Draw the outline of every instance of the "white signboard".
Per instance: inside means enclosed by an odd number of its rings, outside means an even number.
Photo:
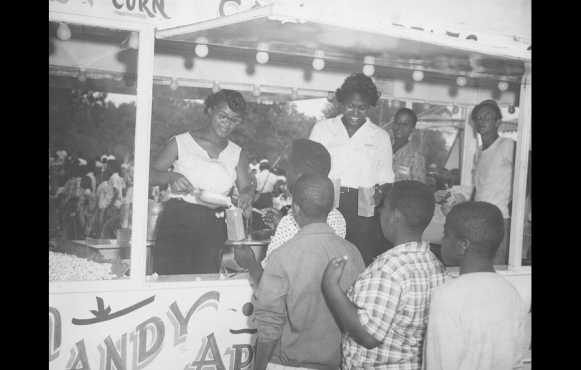
[[[157,369],[195,369],[240,370],[250,368],[253,364],[257,324],[254,319],[254,297],[250,285],[233,287],[161,289],[145,288],[133,291],[91,293],[49,294],[49,369],[114,369],[118,370]]]

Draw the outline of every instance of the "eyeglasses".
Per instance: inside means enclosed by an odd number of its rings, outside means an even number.
[[[484,114],[479,114],[475,115],[476,121],[482,121],[489,122],[495,119],[490,113],[482,113]]]
[[[230,117],[225,113],[217,109],[216,109],[218,112],[218,116],[221,122],[226,122],[228,119],[232,124],[236,125],[240,124],[242,120],[242,118],[238,117],[234,117],[232,118]]]

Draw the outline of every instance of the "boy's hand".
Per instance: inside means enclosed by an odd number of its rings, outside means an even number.
[[[269,207],[267,208],[263,208],[262,211],[266,213],[262,217],[262,219],[265,224],[274,231],[277,227],[281,219],[284,217],[281,211],[274,208]]]
[[[334,258],[330,261],[325,270],[323,276],[322,282],[324,289],[328,289],[330,287],[334,284],[338,284],[347,261],[347,255],[343,256],[345,257]]]
[[[245,269],[251,269],[257,262],[254,252],[251,247],[243,244],[237,247],[234,247],[234,259],[239,266]]]

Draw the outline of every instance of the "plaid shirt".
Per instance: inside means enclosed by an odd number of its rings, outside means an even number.
[[[369,350],[358,344],[345,332],[342,342],[343,356],[343,369],[352,369],[413,370],[421,368],[422,349],[423,341],[427,326],[430,298],[432,291],[451,277],[445,267],[430,251],[428,242],[422,240],[421,244],[414,242],[398,245],[379,256],[357,279],[347,293],[347,297],[359,307],[358,314],[360,322],[367,332],[380,342],[379,346]]]

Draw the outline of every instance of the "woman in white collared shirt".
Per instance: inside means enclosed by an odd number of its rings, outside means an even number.
[[[376,206],[382,203],[394,180],[394,174],[392,168],[392,148],[389,134],[371,122],[367,117],[370,106],[375,106],[381,94],[369,76],[359,73],[347,78],[341,88],[337,90],[335,95],[340,105],[341,114],[335,117],[317,122],[311,132],[309,139],[323,144],[331,154],[331,170],[328,177],[341,180],[341,192],[338,210],[343,214],[347,225],[346,239],[354,243],[361,253],[367,267],[380,252],[379,246],[381,231],[378,216],[366,217],[358,216],[358,187],[376,187],[376,193],[373,197],[373,202]]]

